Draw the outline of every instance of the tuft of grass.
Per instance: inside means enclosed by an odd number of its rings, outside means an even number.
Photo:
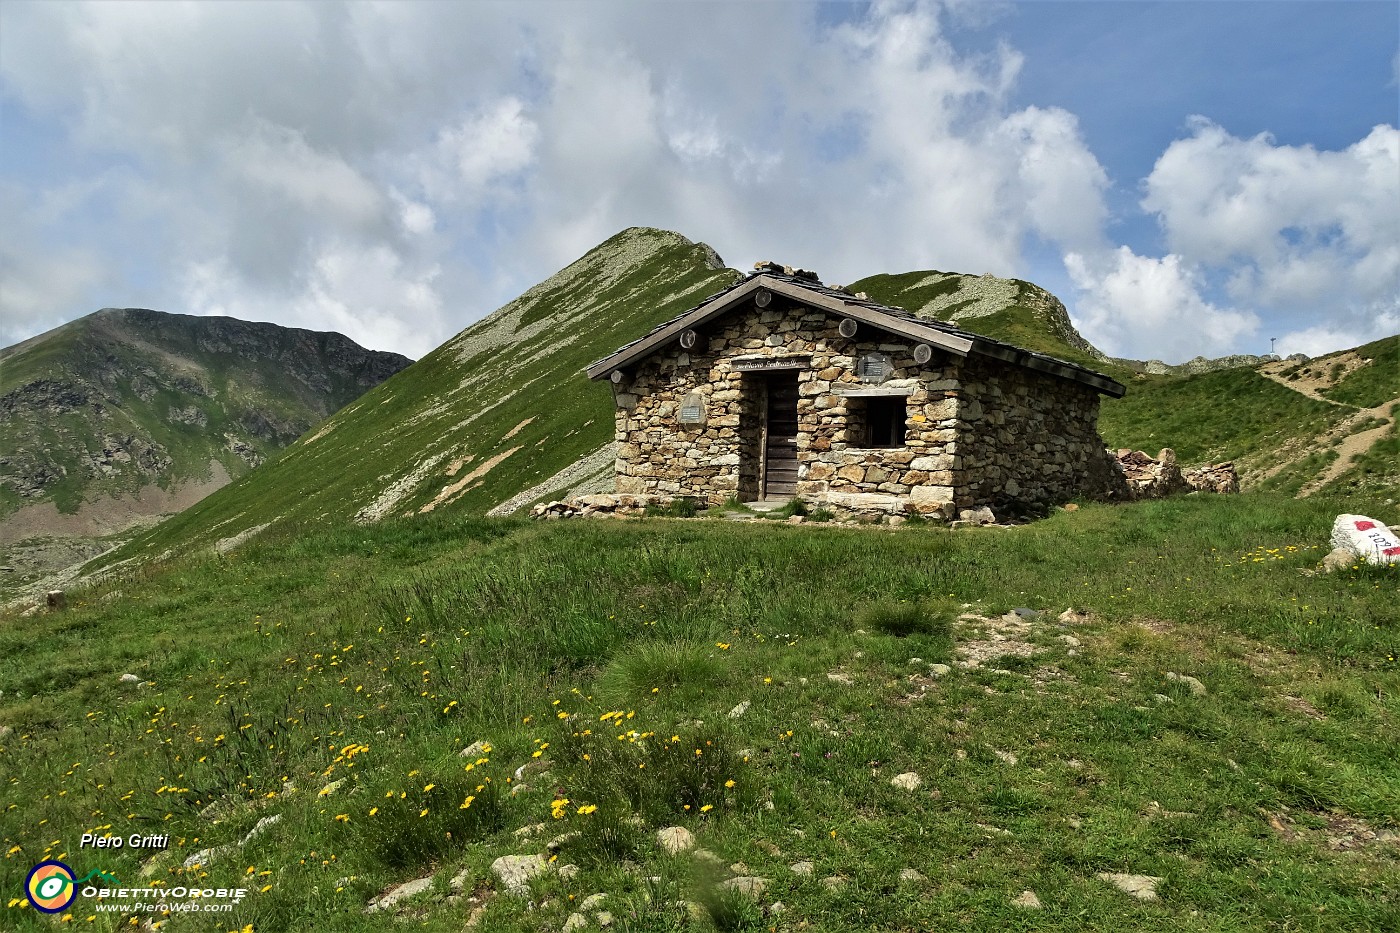
[[[723,676],[723,668],[711,649],[686,642],[647,642],[638,645],[613,660],[601,674],[600,687],[606,695],[637,700],[661,689],[680,689],[702,691],[718,684]]]
[[[664,505],[656,504],[648,505],[645,510],[645,514],[650,517],[693,518],[704,508],[703,502],[695,497],[677,497]]]
[[[855,619],[859,627],[905,639],[914,635],[949,637],[955,612],[946,606],[931,605],[919,600],[881,600],[862,608]]]

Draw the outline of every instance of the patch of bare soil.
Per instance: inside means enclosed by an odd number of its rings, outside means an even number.
[[[1330,389],[1357,370],[1371,362],[1351,350],[1337,355],[1300,364],[1294,364],[1286,360],[1264,363],[1256,371],[1261,375],[1310,398],[1337,406],[1341,404],[1319,394],[1325,390]]]
[[[971,614],[960,616],[955,630],[972,634],[971,638],[959,638],[955,651],[959,659],[956,666],[965,669],[978,668],[987,662],[1004,657],[1031,657],[1046,650],[1026,640],[1034,625],[1033,619],[1023,617],[1014,612],[1010,612],[1000,617],[993,619]]]
[[[1386,829],[1377,829],[1360,819],[1338,811],[1306,812],[1297,820],[1287,807],[1276,813],[1260,810],[1273,830],[1287,841],[1298,842],[1338,852],[1348,852],[1374,849],[1400,856],[1400,832]]]
[[[1309,717],[1318,721],[1322,721],[1326,719],[1325,715],[1308,701],[1300,697],[1291,695],[1283,695],[1279,699],[1286,708],[1292,711]]]

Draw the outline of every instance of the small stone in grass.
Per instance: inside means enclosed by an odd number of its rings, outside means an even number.
[[[790,866],[790,870],[795,874],[801,876],[811,876],[814,872],[814,863],[810,861],[800,861],[794,863]]]
[[[721,883],[719,887],[726,890],[731,890],[757,900],[768,884],[765,878],[750,876],[742,876],[729,879]]]
[[[501,882],[508,894],[522,895],[528,892],[528,883],[530,879],[548,870],[549,865],[544,856],[537,854],[530,855],[508,855],[497,858],[491,865],[491,870]]]
[[[1099,872],[1096,877],[1113,885],[1123,892],[1138,899],[1146,901],[1159,900],[1155,888],[1163,879],[1159,877],[1133,874]]]
[[[372,901],[366,908],[366,913],[374,913],[390,909],[403,900],[428,890],[432,884],[433,877],[429,876],[403,883],[393,888],[380,897]]]
[[[915,772],[906,772],[895,776],[890,780],[890,784],[896,788],[912,792],[918,789],[923,783],[921,777]]]
[[[1011,901],[1012,905],[1022,908],[1029,909],[1039,909],[1043,906],[1036,894],[1030,890],[1024,890],[1022,893]]]
[[[692,833],[684,827],[672,826],[657,831],[657,837],[658,843],[664,851],[671,855],[691,849],[695,846],[695,839]]]
[[[1180,683],[1187,687],[1190,692],[1193,696],[1204,696],[1207,692],[1206,688],[1202,682],[1193,676],[1178,674],[1174,672],[1169,672],[1165,675],[1167,680]]]
[[[901,870],[899,877],[900,882],[907,883],[921,883],[927,880],[926,876],[914,868],[906,868]]]

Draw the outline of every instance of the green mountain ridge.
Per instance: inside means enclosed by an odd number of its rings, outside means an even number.
[[[105,309],[0,351],[0,544],[47,534],[107,534],[163,512],[176,511],[208,491],[246,473],[327,416],[411,362],[401,355],[364,349],[343,336],[220,317],[199,317],[139,309]]]
[[[567,493],[612,488],[612,401],[606,388],[587,381],[582,368],[739,279],[709,247],[668,231],[636,227],[622,231],[354,402],[241,481],[167,521],[103,560],[101,565],[212,546],[248,534],[354,520],[361,523],[446,511],[503,515]],[[1059,299],[1030,282],[925,270],[871,276],[846,287],[880,301],[1106,373],[1131,387],[1125,400],[1105,400],[1101,429],[1109,446],[1179,447],[1185,462],[1255,457],[1267,461],[1280,449],[1337,428],[1356,409],[1308,398],[1245,367],[1184,377],[1144,374],[1108,358],[1078,333]],[[1206,418],[1190,416],[1203,398],[1222,403]],[[1235,394],[1251,409],[1242,414],[1225,403]]]
[[[611,399],[605,389],[587,380],[583,366],[738,279],[709,247],[668,231],[630,227],[601,244],[574,263],[470,327],[344,409],[223,494],[213,496],[141,536],[108,559],[155,554],[216,543],[252,529],[380,519],[450,509],[484,512],[586,460],[596,479],[612,470],[611,458],[598,455],[613,439]]]

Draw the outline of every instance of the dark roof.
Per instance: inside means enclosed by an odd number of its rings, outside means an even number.
[[[974,352],[1082,383],[1113,397],[1121,397],[1127,389],[1108,376],[1073,363],[964,330],[941,321],[919,317],[902,308],[882,304],[844,289],[823,285],[813,273],[761,262],[755,271],[732,286],[704,298],[695,307],[660,325],[585,368],[591,380],[601,378],[656,350],[683,331],[721,314],[762,285],[773,291],[858,320],[884,330],[922,342],[926,342],[959,356]]]

